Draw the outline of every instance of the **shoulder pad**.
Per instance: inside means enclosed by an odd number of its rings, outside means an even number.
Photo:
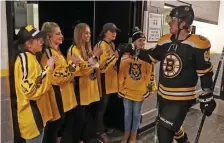
[[[170,34],[166,34],[161,37],[157,43],[158,45],[162,45],[166,43],[170,43],[171,41],[171,36],[173,36],[169,33]]]
[[[210,41],[206,38],[205,37],[200,35],[192,34],[186,41],[187,43],[193,47],[201,49],[206,49],[211,47]]]

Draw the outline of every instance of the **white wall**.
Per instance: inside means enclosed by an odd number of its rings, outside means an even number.
[[[196,19],[197,18],[203,19],[208,21],[217,23],[218,22],[219,4],[220,2],[217,0],[201,0],[197,1],[193,0],[181,0],[184,2],[188,2],[186,3],[192,4],[193,9],[194,9]],[[147,0],[147,5],[150,6],[158,8],[163,8],[165,3],[168,4],[176,6],[183,5],[185,4],[177,0]]]
[[[7,31],[6,16],[6,3],[5,1],[1,1],[1,41],[0,39],[1,43],[1,54],[0,59],[1,65],[1,69],[8,69],[8,46]]]
[[[34,27],[39,28],[39,21],[38,8],[38,4],[27,4],[27,24],[33,25]]]
[[[219,32],[218,28],[220,27],[218,25],[210,24],[202,22],[196,21],[194,21],[193,24],[194,25],[196,26],[196,34],[199,34],[209,39],[211,43],[211,51],[216,52],[218,51],[219,47],[217,43],[217,37]]]
[[[219,18],[218,27],[218,31],[217,35],[213,35],[215,36],[217,40],[216,41],[217,45],[216,43],[217,48],[216,46],[217,53],[218,51],[220,54],[224,46],[224,1],[220,1],[220,5]]]

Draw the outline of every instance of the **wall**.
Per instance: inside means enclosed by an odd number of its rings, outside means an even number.
[[[219,10],[220,2],[218,1],[183,1],[190,4],[191,3],[195,13],[195,20],[204,22],[217,25],[221,14],[219,16]],[[147,9],[145,9],[144,16],[144,25],[143,32],[147,34],[147,24],[148,14],[146,11],[146,10],[149,12],[162,14],[167,11],[164,8],[165,4],[176,6],[182,5],[186,4],[176,0],[168,1],[169,0],[161,1],[153,1],[149,0],[148,2],[147,0]],[[155,46],[155,43],[147,43],[146,46],[147,48],[151,48]],[[167,26],[163,27],[166,32],[167,30]],[[215,39],[213,43],[217,43],[215,41]],[[224,15],[224,14],[223,14],[222,18]],[[224,13],[223,11],[221,12]],[[213,37],[212,39],[214,39]]]
[[[171,0],[173,1],[167,0],[163,1],[147,1],[149,2],[151,7],[163,8],[164,4],[167,4],[175,6],[184,5],[186,3],[192,4],[192,6],[194,10],[196,19],[200,20],[201,21],[205,21],[211,23],[216,24],[218,23],[219,7],[220,2],[218,1],[213,0],[207,1],[195,1],[189,0],[191,1],[182,0],[183,2],[176,0]]]
[[[34,27],[39,28],[39,21],[38,8],[38,4],[27,4],[27,24],[33,25]]]
[[[1,131],[1,143],[12,143],[13,137],[13,131],[11,114],[10,93],[9,83],[8,64],[8,45],[7,34],[6,15],[6,3],[5,1],[1,1],[1,58],[0,56],[1,64],[1,88]]]
[[[214,34],[214,38],[215,36],[217,41],[216,40],[217,45],[216,43],[217,48],[217,52],[221,53],[222,50],[224,46],[224,31],[223,33],[224,29],[224,1],[220,1],[220,8],[219,17],[218,26],[218,30],[217,34]]]

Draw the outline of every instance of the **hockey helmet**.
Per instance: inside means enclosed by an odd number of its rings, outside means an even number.
[[[173,9],[172,10],[170,13],[170,14],[166,19],[167,23],[168,22],[173,18],[177,18],[179,21],[180,23],[183,20],[187,22],[187,26],[189,26],[193,23],[194,17],[194,12],[191,6],[181,5],[183,6],[178,6]]]

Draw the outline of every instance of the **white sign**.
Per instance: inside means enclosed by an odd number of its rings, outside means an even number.
[[[155,42],[159,40],[161,36],[162,28],[162,16],[161,14],[149,13],[148,18],[148,34],[147,38],[148,37],[147,41],[150,42]]]

